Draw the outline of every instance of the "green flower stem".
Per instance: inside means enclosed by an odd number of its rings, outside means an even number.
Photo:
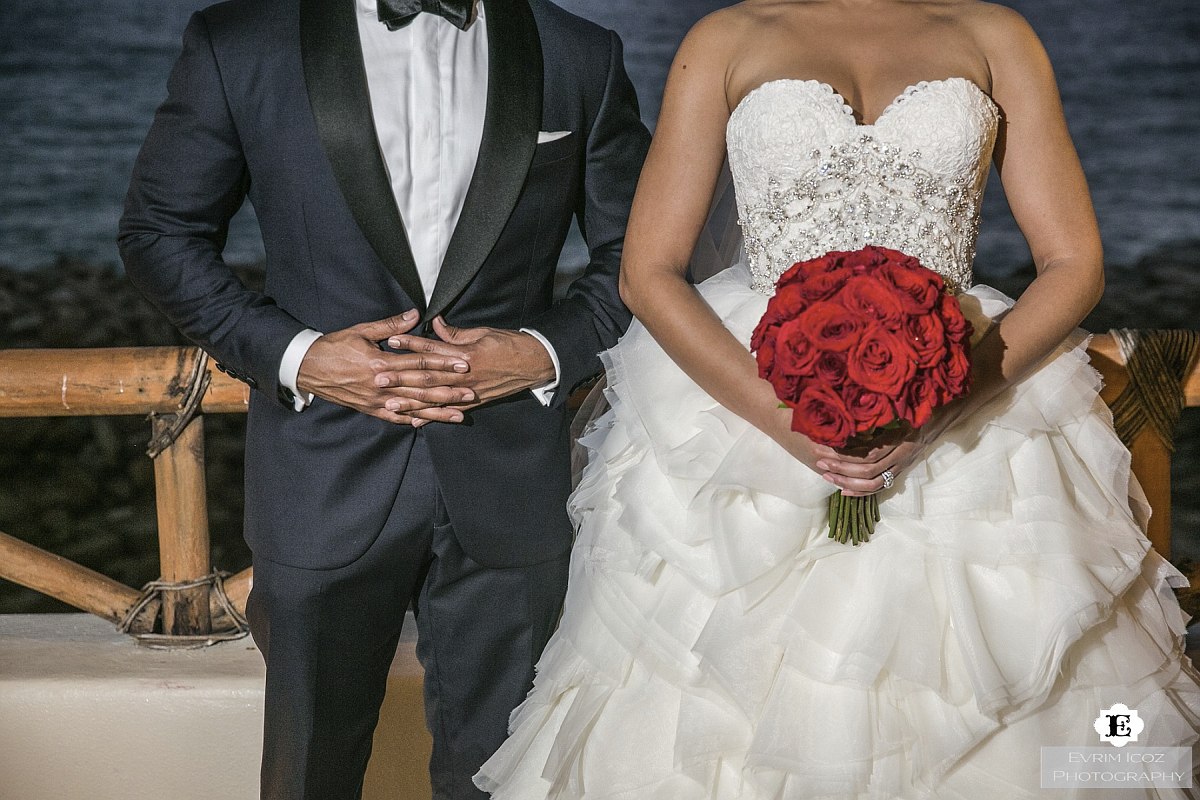
[[[845,531],[843,541],[849,543],[853,543],[856,533],[857,535],[854,502],[853,498],[846,498],[844,514],[846,521]]]
[[[839,490],[838,494],[839,500],[838,523],[836,540],[840,543],[845,543],[847,540],[848,514],[848,506],[847,499]]]
[[[875,530],[876,524],[880,519],[879,501],[876,495],[864,497],[847,497],[839,491],[829,495],[828,504],[829,528],[828,537],[840,543],[858,545],[869,541]]]
[[[829,517],[829,538],[840,543],[841,529],[841,492],[834,492],[833,497],[833,515]]]
[[[869,503],[869,498],[856,498],[855,509],[856,509],[857,533],[855,543],[860,544],[868,540],[871,532],[871,526],[868,521],[867,514],[867,510]]]

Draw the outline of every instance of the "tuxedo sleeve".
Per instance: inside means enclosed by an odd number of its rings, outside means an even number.
[[[650,134],[641,120],[635,90],[625,71],[620,38],[610,31],[610,49],[607,77],[602,101],[588,133],[584,179],[575,214],[590,254],[590,263],[582,275],[570,285],[564,298],[525,326],[538,331],[552,345],[560,364],[560,380],[551,402],[555,407],[565,404],[573,389],[602,370],[599,354],[613,346],[629,325],[631,316],[619,297],[618,278],[626,226],[639,175],[649,146]]]
[[[231,218],[245,199],[250,179],[238,132],[227,104],[222,77],[203,16],[195,14],[184,32],[183,51],[168,80],[168,97],[159,109],[136,161],[117,240],[127,275],[138,289],[189,338],[212,355],[224,371],[273,396],[280,397],[279,366],[285,350],[296,335],[307,327],[277,306],[270,297],[246,288],[221,257]]]

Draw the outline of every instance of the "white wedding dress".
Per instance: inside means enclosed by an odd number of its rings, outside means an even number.
[[[1200,677],[1181,652],[1186,620],[1170,590],[1185,578],[1150,548],[1142,530],[1148,510],[1099,393],[1100,377],[1089,365],[1082,332],[1063,344],[1037,371],[958,425],[880,496],[882,520],[870,542],[856,548],[827,539],[826,498],[834,489],[757,429],[710,399],[636,323],[606,359],[611,408],[582,439],[591,456],[570,506],[578,531],[562,622],[539,663],[535,688],[511,718],[511,736],[475,780],[498,799],[617,798],[632,800],[863,798],[1189,797],[1185,790],[1040,790],[1039,751],[1042,746],[1101,746],[1092,724],[1102,710],[1123,702],[1147,722],[1136,745],[1194,745],[1200,725]],[[970,80],[953,78],[911,86],[873,125],[857,125],[845,101],[823,82],[791,80],[769,82],[747,96],[729,119],[728,145],[747,260],[702,283],[698,289],[738,340],[748,342],[778,275],[795,261],[873,243],[914,254],[957,289],[979,328],[1012,301],[970,281],[979,205],[999,121],[996,105]]]

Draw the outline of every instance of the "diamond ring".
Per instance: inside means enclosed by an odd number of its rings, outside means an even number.
[[[886,470],[879,476],[883,481],[882,489],[889,489],[894,485],[895,479],[894,473],[890,470]]]

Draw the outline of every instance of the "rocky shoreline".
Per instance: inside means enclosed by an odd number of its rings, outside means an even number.
[[[153,467],[144,453],[150,426],[140,417],[0,419],[0,530],[137,587],[158,576]],[[38,347],[67,348],[187,344],[167,321],[139,295],[117,269],[63,257],[57,263],[26,271],[0,265],[0,349]],[[1147,255],[1134,264],[1110,266],[1106,298],[1084,324],[1089,330],[1104,331],[1114,327],[1198,327],[1195,315],[1200,305],[1200,241],[1179,243]],[[235,571],[249,564],[250,554],[241,538],[243,415],[212,415],[205,420],[209,505],[214,567]],[[1191,559],[1200,560],[1200,458],[1200,409],[1189,409],[1179,426],[1174,464],[1174,559],[1190,572]],[[0,614],[68,610],[62,604],[0,580]],[[977,278],[1015,297],[1032,277],[1032,267],[1007,275],[979,274]],[[238,270],[247,285],[261,285],[261,267],[247,266]]]

